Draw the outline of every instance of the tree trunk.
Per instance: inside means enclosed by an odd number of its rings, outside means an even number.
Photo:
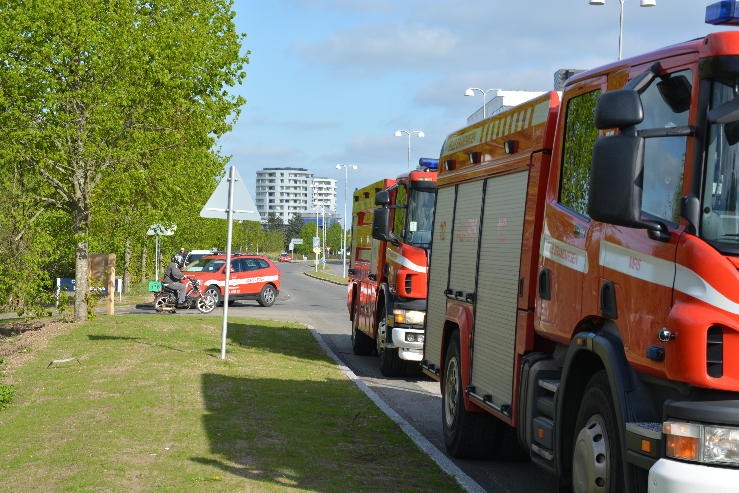
[[[89,245],[86,239],[87,235],[84,235],[85,239],[77,242],[76,252],[75,273],[75,303],[74,318],[78,321],[82,321],[86,320],[88,315],[87,296],[89,292],[89,283],[88,281],[89,273],[88,249]]]

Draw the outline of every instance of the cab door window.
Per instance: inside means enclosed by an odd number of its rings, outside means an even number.
[[[400,238],[405,238],[405,232],[406,216],[408,195],[407,190],[405,185],[399,185],[395,190],[396,195],[393,219],[393,233]]]
[[[689,69],[671,74],[665,78],[657,78],[640,94],[645,118],[636,128],[645,137],[642,208],[643,212],[677,224],[680,216],[680,199],[683,194],[683,179],[687,140],[687,136],[668,136],[664,134],[673,129],[688,126],[690,102],[689,96],[692,73]],[[683,94],[687,89],[687,95],[679,100],[675,95],[675,90],[665,85],[665,80],[677,80],[682,77],[688,84],[683,86]],[[650,134],[657,135],[651,138]]]
[[[595,107],[601,93],[599,89],[571,98],[567,106],[559,194],[559,203],[587,218],[587,207],[592,154],[592,149],[598,136],[598,132],[594,124]]]

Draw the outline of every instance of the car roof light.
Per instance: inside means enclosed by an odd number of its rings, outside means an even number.
[[[739,25],[739,8],[737,8],[738,1],[732,0],[722,0],[706,7],[705,22],[714,25]]]

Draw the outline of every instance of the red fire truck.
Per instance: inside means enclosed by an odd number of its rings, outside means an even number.
[[[418,363],[422,357],[427,286],[428,250],[431,239],[437,159],[421,159],[418,168],[395,179],[384,179],[355,191],[353,195],[353,215],[347,304],[352,325],[352,344],[354,353],[361,356],[377,352],[381,373],[386,376],[397,376],[418,371]]]
[[[459,457],[503,457],[524,454],[557,476],[561,491],[644,492],[739,491],[739,312],[739,32],[722,32],[585,72],[568,79],[562,95],[552,92],[449,135],[441,152],[431,254],[423,371],[441,383],[443,437],[450,454]],[[734,8],[734,1],[720,2],[721,12]]]

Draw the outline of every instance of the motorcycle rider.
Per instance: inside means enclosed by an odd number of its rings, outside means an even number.
[[[180,270],[184,265],[185,257],[179,253],[178,253],[172,256],[171,261],[166,268],[163,281],[168,285],[168,287],[176,291],[177,295],[177,308],[184,306],[186,294],[186,285],[180,281],[185,277]]]

